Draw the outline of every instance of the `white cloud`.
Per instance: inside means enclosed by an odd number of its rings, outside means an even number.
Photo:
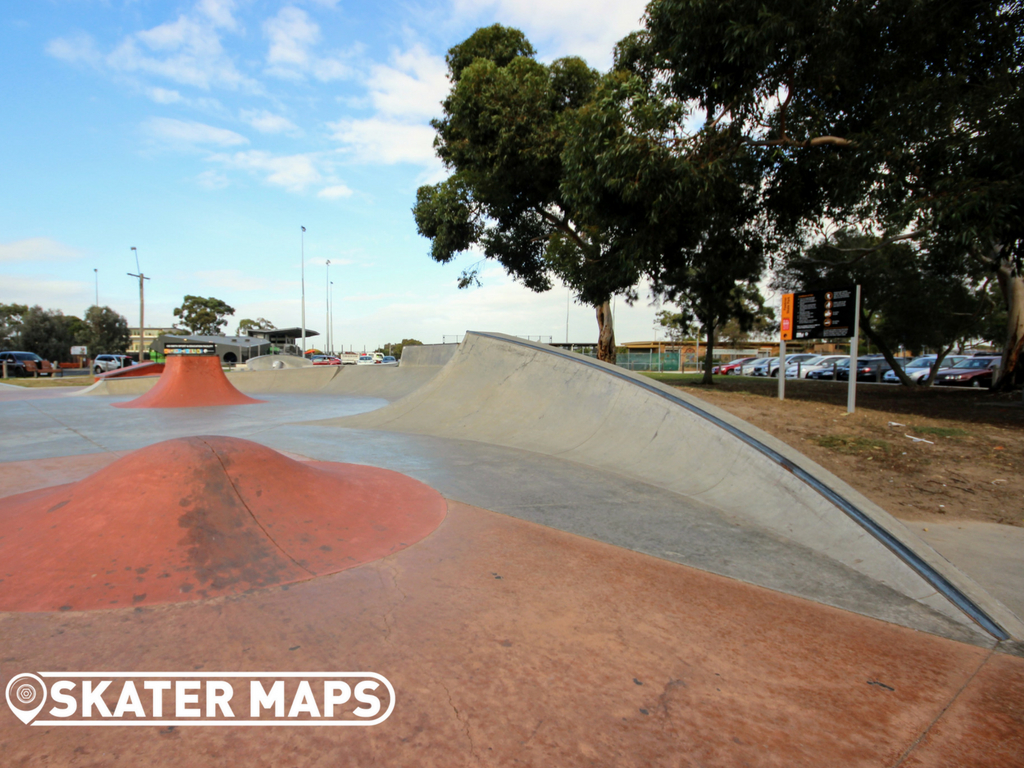
[[[235,146],[248,143],[248,139],[235,132],[228,130],[193,121],[185,121],[169,118],[150,118],[143,125],[144,129],[153,137],[169,144],[190,146],[197,145]]]
[[[440,103],[448,92],[450,84],[447,78],[447,69],[444,58],[430,54],[420,46],[415,46],[409,50],[393,55],[391,65],[377,65],[373,67],[368,81],[371,102],[380,114],[414,120],[425,120],[440,116],[441,112]]]
[[[92,37],[84,33],[79,33],[66,38],[55,38],[46,45],[46,52],[56,58],[71,63],[82,63],[97,66],[101,63],[102,57]]]
[[[209,160],[221,163],[227,167],[263,174],[267,183],[283,187],[290,192],[302,192],[311,185],[318,184],[323,180],[323,176],[317,166],[320,159],[317,154],[303,154],[284,156],[276,156],[264,151],[251,150],[230,155],[220,154],[212,156]]]
[[[206,189],[215,190],[226,188],[230,183],[227,177],[223,173],[213,170],[208,170],[199,174],[196,178],[197,183]]]
[[[434,130],[428,125],[414,124],[381,118],[371,118],[360,120],[344,120],[329,126],[334,131],[333,138],[342,143],[360,162],[392,164],[406,162],[424,165],[440,164],[433,151]]]
[[[147,94],[152,101],[161,104],[166,104],[179,103],[184,100],[182,96],[178,91],[156,87],[147,89]]]
[[[341,184],[327,187],[318,192],[317,196],[326,199],[336,199],[349,197],[353,194],[352,190],[345,185]]]
[[[293,6],[286,6],[279,11],[277,15],[264,23],[264,33],[270,42],[267,54],[267,73],[285,79],[304,79],[308,74],[323,82],[351,77],[352,70],[339,56],[317,56],[314,51],[322,36],[319,25],[314,22],[306,12]]]
[[[215,87],[259,91],[258,84],[240,73],[224,49],[221,40],[222,31],[236,32],[241,30],[233,16],[234,0],[199,0],[192,12],[180,14],[176,20],[125,36],[108,54],[102,54],[89,36],[81,34],[67,38],[57,38],[49,42],[46,49],[49,54],[59,59],[74,63],[87,63],[114,73],[152,75],[205,90]]]
[[[522,29],[537,49],[551,58],[572,55],[584,57],[591,66],[606,70],[611,65],[614,45],[627,34],[642,27],[640,21],[649,0],[560,0],[556,4],[546,0],[454,0],[454,14],[464,22],[484,19],[500,19],[502,24]]]
[[[298,135],[302,133],[296,125],[286,118],[280,115],[276,115],[266,110],[249,109],[241,111],[240,115],[241,119],[262,133],[272,134],[285,133],[292,135]]]
[[[80,258],[84,255],[83,251],[63,244],[55,240],[44,237],[37,237],[4,243],[0,243],[0,262],[31,261],[64,261]]]

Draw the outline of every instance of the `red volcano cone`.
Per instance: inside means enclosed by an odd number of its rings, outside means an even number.
[[[405,548],[430,534],[446,516],[447,502],[437,491],[402,474],[363,465],[295,461],[259,444],[228,437],[195,437],[165,441],[132,453],[79,482],[0,499],[0,611],[78,610],[185,601],[241,593],[255,588],[306,580],[373,561]]]
[[[197,407],[252,404],[266,402],[243,395],[224,375],[219,357],[214,356],[176,355],[167,357],[165,367],[156,385],[146,393],[131,401],[113,405],[124,408],[158,408]]]

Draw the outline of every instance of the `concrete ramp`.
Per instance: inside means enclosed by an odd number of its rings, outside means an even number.
[[[616,367],[554,348],[498,334],[469,333],[449,363],[431,380],[405,398],[373,412],[314,423],[352,428],[380,429],[489,443],[560,457],[662,487],[716,508],[740,525],[762,530],[802,545],[955,620],[977,625],[995,637],[1024,638],[1024,625],[1014,615],[877,505],[796,451],[754,427],[699,400]]]

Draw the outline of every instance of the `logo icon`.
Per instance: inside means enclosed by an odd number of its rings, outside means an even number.
[[[43,679],[31,673],[24,673],[11,678],[6,687],[6,697],[8,705],[16,717],[27,725],[42,709],[46,702],[47,696],[47,689]]]

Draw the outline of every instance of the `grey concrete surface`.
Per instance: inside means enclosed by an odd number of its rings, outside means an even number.
[[[173,437],[215,434],[243,437],[315,459],[373,464],[411,474],[458,500],[917,629],[983,645],[994,642],[977,625],[820,492],[736,436],[752,436],[866,510],[882,526],[930,562],[1006,626],[1018,630],[1013,613],[897,521],[805,457],[745,423],[694,399],[704,411],[685,407],[629,380],[537,346],[469,333],[462,345],[419,351],[420,365],[323,367],[231,374],[238,387],[269,402],[265,404],[218,408],[131,410],[111,406],[135,395],[80,397],[57,394],[36,398],[0,394],[0,413],[10,428],[0,439],[0,462],[110,451],[118,454]],[[700,413],[721,419],[718,426]]]

